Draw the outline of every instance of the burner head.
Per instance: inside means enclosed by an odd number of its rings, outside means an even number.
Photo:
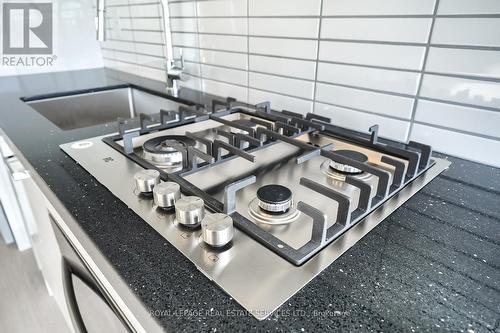
[[[271,184],[260,187],[257,192],[257,197],[259,201],[259,207],[264,210],[270,212],[286,212],[292,205],[292,193],[290,189],[284,186],[279,185],[275,184]]]
[[[363,173],[363,171],[359,169],[349,165],[339,163],[332,160],[329,165],[331,169],[344,174],[354,175]],[[359,162],[364,163],[368,161],[368,157],[364,154],[356,151],[348,150],[338,150],[333,153],[355,160]]]
[[[179,151],[173,146],[178,145],[185,147],[196,145],[196,140],[183,136],[171,135],[173,136],[161,136],[150,139],[143,143],[143,157],[158,166],[173,166],[182,163],[182,152]]]

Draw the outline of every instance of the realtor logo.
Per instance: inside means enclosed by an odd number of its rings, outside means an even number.
[[[52,54],[53,50],[53,30],[52,3],[3,3],[3,53],[11,55],[32,54]]]

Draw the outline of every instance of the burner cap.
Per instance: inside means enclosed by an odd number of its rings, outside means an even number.
[[[332,160],[329,167],[341,173],[348,174],[359,174],[363,172],[363,171],[359,169],[352,166],[336,162]],[[355,160],[359,162],[364,163],[368,161],[368,157],[364,154],[356,151],[350,150],[338,150],[333,153]]]
[[[157,137],[150,139],[143,143],[143,149],[148,152],[153,153],[160,153],[164,152],[166,153],[174,151],[171,146],[170,148],[167,141],[172,141],[182,145],[185,147],[189,146],[193,146],[196,144],[196,140],[180,135],[170,135],[168,136],[163,136]]]
[[[290,189],[284,186],[275,184],[271,184],[260,187],[257,192],[257,197],[259,201],[259,206],[263,209],[267,211],[274,212],[285,212],[291,207],[292,203],[292,193]]]
[[[183,147],[194,146],[197,142],[193,139],[179,135],[173,135],[169,136],[161,136],[150,139],[143,143],[143,154],[144,158],[153,162],[153,164],[160,166],[171,166],[180,164],[183,161],[182,152],[177,151],[170,143],[174,143],[182,145]]]

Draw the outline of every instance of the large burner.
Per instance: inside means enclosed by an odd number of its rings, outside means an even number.
[[[334,170],[343,174],[350,175],[357,175],[363,173],[363,171],[350,165],[338,163],[338,162],[331,160],[329,163],[329,167]],[[336,150],[335,153],[344,157],[352,159],[359,162],[364,163],[368,161],[368,157],[364,154],[356,151],[348,150]]]
[[[161,167],[169,167],[181,165],[183,160],[183,155],[181,151],[178,151],[176,146],[179,145],[185,148],[195,145],[196,141],[185,136],[179,136],[173,135],[171,136],[162,136],[153,138],[148,140],[142,145],[143,151],[143,157],[151,162],[155,165]]]

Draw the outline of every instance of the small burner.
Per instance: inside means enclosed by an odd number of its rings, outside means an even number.
[[[354,175],[363,173],[363,171],[359,169],[349,165],[339,163],[332,160],[329,164],[330,168],[334,170],[343,174]],[[368,161],[368,157],[362,153],[356,151],[348,150],[338,150],[333,153],[355,160],[359,162],[364,163]]]
[[[142,144],[144,158],[150,161],[154,164],[161,167],[169,167],[181,164],[182,162],[182,153],[173,147],[175,144],[180,145],[186,148],[189,146],[195,146],[196,141],[185,136],[170,135],[172,136],[163,136],[152,138]]]
[[[260,187],[257,192],[257,197],[259,201],[259,207],[266,211],[270,212],[279,213],[286,212],[292,205],[292,193],[290,189],[284,186],[279,185],[275,184],[271,184]]]

